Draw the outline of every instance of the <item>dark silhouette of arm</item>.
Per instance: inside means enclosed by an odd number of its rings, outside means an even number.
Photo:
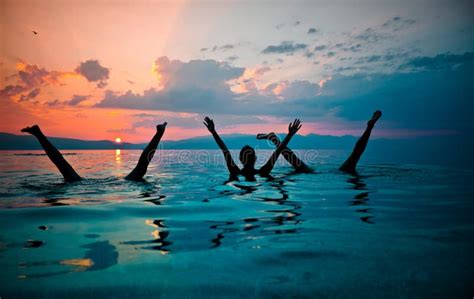
[[[167,123],[165,122],[162,124],[157,126],[157,131],[149,143],[145,148],[140,156],[139,160],[136,166],[124,179],[129,180],[137,181],[142,180],[147,171],[148,166],[152,159],[156,151],[156,149],[163,135],[166,128]]]
[[[352,152],[345,162],[341,165],[339,169],[346,172],[355,173],[357,164],[361,157],[364,152],[367,145],[373,128],[378,119],[381,117],[382,113],[377,110],[373,115],[371,120],[368,121],[367,126],[362,136],[358,139]]]
[[[81,178],[52,143],[50,142],[37,125],[33,125],[35,126],[23,128],[21,132],[29,133],[37,138],[37,139],[50,159],[62,174],[66,182],[71,182],[81,180]]]
[[[230,173],[231,177],[235,177],[239,174],[240,170],[236,164],[235,163],[230,152],[225,144],[218,134],[215,129],[215,126],[213,120],[208,117],[205,117],[203,124],[204,122],[204,124],[212,135],[217,144],[223,153],[229,173]]]
[[[314,171],[308,166],[300,159],[297,156],[290,148],[287,147],[283,149],[281,153],[284,158],[294,167],[297,172],[299,172],[310,173]],[[259,139],[267,139],[269,140],[277,147],[282,143],[276,134],[272,132],[273,133],[265,134],[258,134],[257,137]]]
[[[294,122],[289,124],[289,132],[285,138],[280,144],[266,163],[259,171],[261,175],[269,175],[269,174],[273,168],[278,158],[281,153],[287,146],[291,139],[301,127],[301,123],[299,119],[296,119]]]

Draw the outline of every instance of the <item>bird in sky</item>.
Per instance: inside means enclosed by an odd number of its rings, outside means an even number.
[[[32,31],[33,34],[37,35],[38,34],[37,31]]]

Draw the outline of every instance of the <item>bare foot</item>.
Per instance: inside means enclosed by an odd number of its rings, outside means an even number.
[[[368,125],[372,125],[371,126],[375,125],[375,124],[382,115],[382,112],[379,110],[378,110],[374,112],[372,118],[368,121]]]
[[[257,134],[256,138],[260,140],[267,139],[267,140],[271,140],[276,137],[277,137],[275,133],[273,132],[271,132],[267,134],[263,133],[261,133]]]
[[[156,126],[157,132],[161,132],[164,131],[167,125],[167,122],[165,122]]]
[[[30,134],[34,135],[40,132],[40,129],[38,125],[34,125],[30,127],[26,127],[22,129],[21,128],[21,132],[29,133]]]

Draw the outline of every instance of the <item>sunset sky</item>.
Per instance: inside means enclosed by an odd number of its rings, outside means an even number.
[[[474,88],[472,82],[474,66],[474,6],[471,1],[265,1],[48,1],[0,0],[0,132],[18,133],[23,126],[39,124],[48,136],[114,140],[119,137],[128,142],[146,142],[153,133],[157,123],[168,121],[165,139],[179,139],[208,134],[201,122],[204,116],[214,117],[219,133],[256,133],[268,131],[284,132],[289,121],[297,116],[303,120],[302,134],[358,135],[375,108],[383,110],[384,115],[374,135],[390,137],[472,134],[473,124],[470,113],[474,107]]]

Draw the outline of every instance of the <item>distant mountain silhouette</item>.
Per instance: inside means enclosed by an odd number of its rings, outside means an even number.
[[[363,159],[369,163],[401,163],[405,164],[416,163],[439,165],[446,165],[474,169],[474,160],[471,155],[474,150],[474,140],[464,135],[451,135],[449,136],[436,136],[400,139],[371,139]],[[339,150],[349,154],[357,138],[352,136],[330,136],[310,134],[305,136],[296,135],[289,146],[293,149]],[[125,149],[143,149],[147,144],[138,144],[126,143],[116,144],[115,142],[106,140],[92,141],[66,138],[50,137],[50,141],[60,149],[64,150]],[[41,148],[37,141],[31,136],[0,133],[0,150],[40,150]],[[211,135],[175,141],[163,141],[159,148],[168,149],[201,149],[218,150]],[[233,134],[221,136],[230,149],[238,149],[247,144],[259,149],[272,149],[273,147],[264,141],[259,141],[252,135]]]
[[[129,143],[123,143],[119,146],[114,142],[106,140],[92,141],[76,139],[55,137],[47,137],[58,149],[76,150],[95,149],[115,149],[120,148],[141,149],[141,145],[137,145]],[[0,133],[0,150],[42,150],[42,148],[34,136],[27,135],[18,135],[6,133]]]
[[[293,138],[291,146],[296,149],[334,149],[353,145],[356,139],[354,136],[346,136],[340,137],[311,134],[304,136],[298,135]],[[92,149],[142,149],[146,144],[123,143],[119,144],[108,140],[101,140],[93,141],[69,138],[51,137],[47,138],[59,149],[77,150]],[[18,135],[7,133],[0,133],[0,150],[38,150],[42,149],[38,142],[33,136],[25,135]],[[163,141],[163,148],[168,149],[216,149],[215,143],[211,136],[203,136],[175,141]],[[248,144],[261,149],[270,149],[275,147],[264,141],[257,141],[254,135],[234,134],[229,135],[222,135],[230,149],[240,149],[243,145]],[[280,136],[285,136],[285,134],[280,134]]]

